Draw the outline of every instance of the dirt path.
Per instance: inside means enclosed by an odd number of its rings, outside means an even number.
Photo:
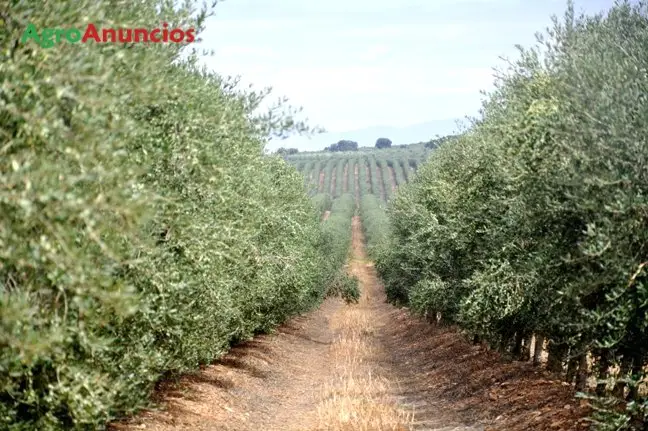
[[[354,184],[355,194],[356,208],[359,204],[360,200],[360,191],[359,170],[359,163],[355,163],[354,166]]]
[[[324,168],[322,168],[319,173],[319,185],[318,189],[319,193],[323,193],[324,192],[325,184],[325,173],[323,169]]]
[[[349,161],[347,160],[344,165],[343,172],[343,179],[344,177],[343,186],[343,192],[341,193],[345,194],[348,193],[349,185]]]
[[[329,217],[331,213],[331,211],[330,210],[326,210],[323,215],[321,221],[326,221]]]
[[[337,179],[337,167],[335,164],[332,168],[331,173],[329,192],[331,196],[335,196],[336,185]]]
[[[538,430],[580,430],[574,418],[582,413],[568,388],[525,363],[511,363],[500,360],[496,354],[469,343],[455,330],[436,326],[410,316],[406,309],[399,309],[385,302],[384,292],[372,263],[366,258],[360,219],[353,217],[353,250],[347,270],[359,279],[362,293],[359,304],[347,305],[337,299],[327,299],[318,310],[292,320],[278,329],[275,334],[260,336],[235,348],[218,362],[182,379],[177,384],[163,384],[156,396],[167,409],[143,413],[129,422],[113,426],[113,430],[207,431],[306,430],[434,430],[441,431],[506,430],[515,431]]]
[[[388,168],[391,186],[392,192],[394,192],[397,190],[398,184],[397,184],[395,172],[393,166],[389,166],[388,164]]]

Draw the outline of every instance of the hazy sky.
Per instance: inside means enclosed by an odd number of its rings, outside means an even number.
[[[310,123],[320,125],[331,131],[344,131],[373,126],[401,126],[475,114],[480,104],[479,90],[491,88],[491,67],[502,65],[497,56],[515,55],[514,44],[531,45],[534,40],[534,33],[548,26],[552,14],[562,15],[566,5],[564,0],[229,0],[219,4],[203,35],[204,46],[215,50],[217,54],[207,60],[208,66],[222,75],[242,75],[245,82],[261,87],[273,86],[277,97],[286,95],[294,105],[303,106]],[[577,9],[597,12],[610,7],[614,0],[576,0]]]

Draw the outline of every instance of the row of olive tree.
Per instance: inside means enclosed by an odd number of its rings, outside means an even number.
[[[372,259],[376,259],[384,253],[389,251],[384,249],[389,242],[389,219],[386,212],[385,204],[376,194],[363,194],[359,204],[359,211],[362,222],[368,253]]]
[[[467,133],[438,147],[411,183],[400,189],[391,209],[391,233],[389,252],[380,255],[377,265],[392,301],[406,301],[418,312],[462,326],[476,338],[520,358],[528,358],[532,338],[539,348],[547,340],[550,370],[564,372],[565,379],[596,398],[594,418],[602,429],[644,429],[648,412],[645,381],[648,362],[648,59],[648,3],[619,3],[604,15],[575,17],[571,4],[563,22],[558,21],[536,48],[521,51],[521,58],[496,78],[496,89],[484,100],[482,116]],[[589,376],[598,377],[596,387],[587,387]]]
[[[353,194],[345,193],[332,201],[331,214],[323,223],[322,229],[324,234],[324,254],[327,258],[326,263],[325,273],[330,274],[330,278],[325,281],[327,288],[327,295],[342,297],[348,303],[358,301],[360,294],[358,280],[349,274],[344,266],[348,259],[351,243],[352,218],[357,210]]]
[[[116,3],[110,0],[55,2],[29,1],[0,3],[0,331],[0,428],[16,430],[100,429],[106,421],[144,407],[155,382],[165,375],[191,370],[222,355],[233,341],[244,339],[318,303],[325,294],[324,283],[338,273],[328,263],[329,241],[320,226],[320,216],[306,195],[300,175],[280,158],[263,156],[264,139],[269,134],[280,134],[295,122],[272,111],[267,115],[253,115],[265,93],[239,92],[232,83],[196,67],[195,56],[183,61],[177,44],[68,44],[65,40],[48,49],[19,39],[28,23],[41,30],[56,22],[82,29],[89,21],[100,27],[149,28],[166,21],[172,27],[200,29],[211,8],[195,9],[191,4],[154,0]]]

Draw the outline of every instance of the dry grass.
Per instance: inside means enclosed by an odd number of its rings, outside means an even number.
[[[341,308],[331,317],[330,326],[336,336],[329,348],[334,362],[332,377],[321,389],[321,400],[317,406],[318,420],[318,429],[335,430],[409,430],[413,421],[413,413],[400,408],[390,395],[393,391],[388,380],[376,365],[379,353],[372,322],[373,313],[369,296],[363,282],[362,271],[358,266],[363,264],[362,257],[356,254],[348,270],[360,278],[362,293],[358,304]]]
[[[322,193],[324,192],[325,184],[325,173],[324,171],[320,171],[319,176],[318,192]]]

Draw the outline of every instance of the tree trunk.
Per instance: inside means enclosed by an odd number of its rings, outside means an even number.
[[[519,358],[520,361],[529,361],[530,359],[531,334],[527,333],[523,336],[522,345]]]
[[[498,349],[497,347],[498,352],[503,354],[506,353],[507,353],[508,341],[505,336],[502,336],[500,341],[498,344]]]
[[[610,364],[608,351],[604,349],[604,351],[600,353],[598,367],[598,381],[596,388],[596,396],[604,396],[607,390],[607,383],[603,381],[608,378],[608,371]]]
[[[576,384],[575,389],[579,392],[584,392],[587,387],[587,381],[589,374],[587,359],[587,353],[583,353],[585,354],[580,355],[579,360],[578,369],[576,377]]]
[[[627,356],[622,358],[620,366],[620,370],[618,376],[619,379],[625,379],[630,371],[631,369],[631,360]],[[625,393],[626,383],[622,381],[617,381],[612,392],[614,396],[620,399],[625,398]]]
[[[640,354],[634,357],[632,368],[632,372],[633,378],[640,377],[642,370],[643,361]],[[631,386],[629,392],[627,399],[629,401],[637,401],[639,398],[639,382],[637,382]]]
[[[573,356],[569,358],[565,377],[564,381],[571,384],[574,381],[578,367],[579,363],[579,356]]]
[[[516,332],[510,328],[506,328],[500,332],[501,339],[499,345],[499,352],[506,356],[510,354],[512,348],[515,349],[516,336]]]
[[[512,355],[515,360],[517,360],[520,358],[522,350],[523,339],[523,335],[521,331],[517,331],[514,337],[514,344],[512,352]]]
[[[547,368],[549,371],[556,372],[564,372],[563,363],[568,349],[567,345],[563,344],[550,343],[548,347],[548,351],[549,355],[548,359]]]
[[[536,366],[540,364],[543,348],[545,337],[542,335],[536,334],[535,337],[535,342],[533,358],[533,365],[537,365]]]
[[[433,326],[436,326],[437,324],[437,316],[436,312],[432,312],[434,313],[426,313],[425,316],[426,321]]]

